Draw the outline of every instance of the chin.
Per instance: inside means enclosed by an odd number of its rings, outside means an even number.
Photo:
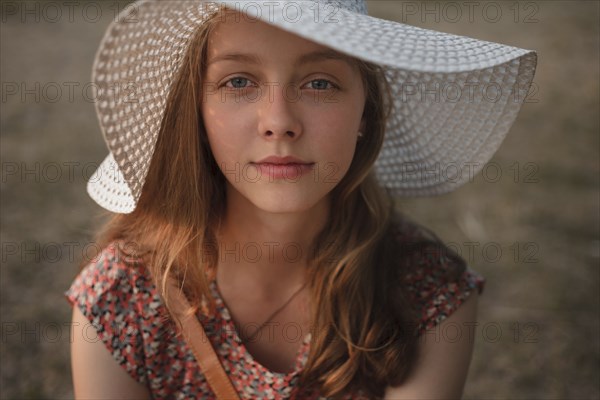
[[[283,188],[264,188],[259,191],[252,191],[252,193],[247,193],[246,198],[258,208],[265,211],[275,213],[296,213],[305,212],[318,205],[327,199],[329,191],[325,190],[311,190],[307,188],[300,189],[298,186],[298,190],[280,190]]]
[[[302,199],[298,198],[292,200],[288,200],[284,198],[272,198],[268,199],[263,197],[259,199],[250,200],[255,206],[263,211],[273,213],[295,213],[304,212],[315,206],[318,201],[312,201],[307,198]]]
[[[232,196],[238,199],[234,202],[248,202],[247,206],[254,207],[265,212],[276,213],[298,213],[307,211],[324,201],[327,201],[330,192],[329,187],[325,187],[319,188],[302,186],[267,184],[269,185],[252,185],[252,187],[239,187],[229,186],[228,196]]]

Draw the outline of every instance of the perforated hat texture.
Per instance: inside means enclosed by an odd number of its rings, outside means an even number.
[[[536,51],[421,28],[369,16],[364,0],[300,0],[256,1],[145,0],[132,3],[109,26],[97,52],[91,77],[97,88],[96,111],[109,154],[88,181],[87,190],[92,199],[102,207],[116,213],[131,213],[141,194],[164,113],[169,90],[196,29],[218,8],[225,6],[239,10],[247,17],[262,21],[350,56],[381,65],[392,90],[392,113],[387,122],[384,143],[374,167],[378,182],[396,196],[431,196],[449,192],[464,184],[484,167],[498,149],[516,118],[532,83],[537,63]],[[135,99],[126,94],[135,92]]]

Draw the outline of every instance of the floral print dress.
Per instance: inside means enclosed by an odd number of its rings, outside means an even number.
[[[81,271],[64,294],[70,304],[78,307],[97,332],[97,336],[104,344],[112,356],[133,379],[147,387],[153,399],[211,399],[215,398],[191,351],[182,337],[175,336],[168,312],[155,286],[143,266],[126,264],[118,259],[116,243],[110,243],[98,257]],[[198,312],[197,316],[240,397],[246,399],[289,399],[297,387],[299,375],[306,362],[311,339],[311,333],[296,339],[301,342],[293,370],[287,373],[280,373],[269,370],[254,359],[239,338],[229,312],[223,301],[214,280],[209,285],[217,304],[214,315]],[[444,258],[428,252],[407,276],[409,298],[420,306],[422,313],[418,332],[434,327],[454,312],[466,299],[473,290],[482,292],[485,281],[483,277],[468,267],[457,280],[448,281],[444,273]],[[349,399],[367,398],[363,392],[345,396]],[[398,231],[400,239],[406,239],[412,230]]]

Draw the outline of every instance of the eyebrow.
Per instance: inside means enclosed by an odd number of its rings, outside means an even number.
[[[297,58],[295,62],[295,66],[299,66],[310,63],[329,60],[337,60],[346,62],[349,66],[354,67],[355,64],[351,58],[340,53],[330,50],[319,50],[307,53]],[[261,65],[263,61],[257,55],[244,53],[232,53],[230,54],[224,54],[215,57],[208,62],[208,65],[223,61],[233,61],[242,62],[250,64]]]

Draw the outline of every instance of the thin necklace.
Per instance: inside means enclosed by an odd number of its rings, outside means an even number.
[[[264,326],[278,313],[287,306],[298,293],[306,286],[306,281],[299,289],[295,291],[292,295],[285,303],[272,313],[266,321],[257,328],[251,336],[246,339],[242,339],[240,336],[240,339],[245,343],[251,341]]]

